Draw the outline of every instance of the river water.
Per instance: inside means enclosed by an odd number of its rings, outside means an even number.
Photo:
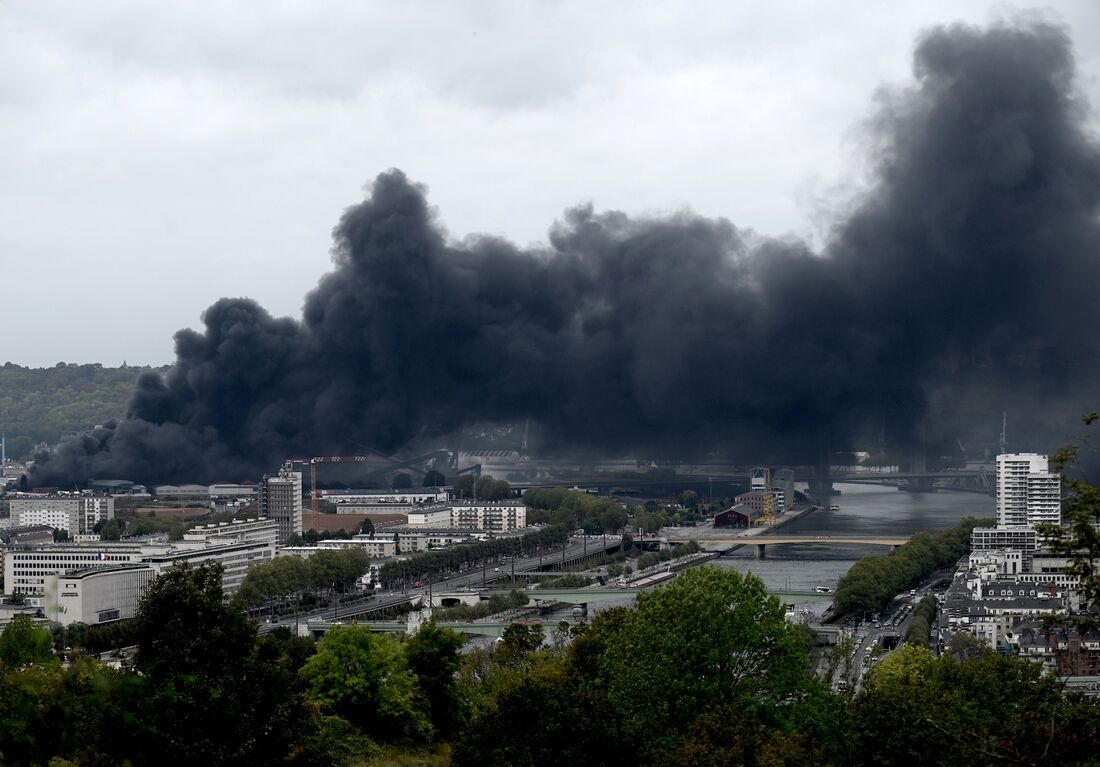
[[[795,534],[908,535],[921,531],[934,531],[953,526],[965,516],[995,517],[993,496],[953,491],[926,493],[901,492],[892,487],[852,484],[837,484],[841,494],[833,497],[832,502],[840,507],[837,511],[819,510],[806,515],[784,526],[777,534]],[[773,591],[810,591],[816,586],[835,588],[837,582],[856,561],[866,556],[888,554],[889,548],[879,546],[827,545],[796,545],[768,546],[765,559],[755,559],[755,546],[747,545],[710,564],[756,574]]]

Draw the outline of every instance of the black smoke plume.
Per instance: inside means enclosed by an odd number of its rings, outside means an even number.
[[[970,437],[979,421],[995,432],[1002,408],[1013,407],[1013,428],[1057,438],[1070,428],[1067,416],[1096,396],[1100,220],[1100,153],[1075,81],[1073,52],[1065,29],[1045,22],[1016,21],[981,29],[965,26],[935,28],[917,42],[912,86],[880,93],[866,133],[871,179],[865,194],[836,224],[820,253],[799,241],[762,238],[727,221],[687,213],[643,218],[578,206],[550,229],[548,246],[529,250],[487,235],[448,240],[426,200],[426,190],[394,169],[376,177],[365,200],[345,211],[334,231],[334,268],[306,298],[301,320],[274,318],[252,300],[223,298],[204,312],[204,332],[178,332],[176,364],[167,375],[141,378],[126,417],[37,457],[34,484],[66,484],[93,476],[171,481],[254,477],[288,457],[402,447],[415,437],[446,432],[468,422],[532,418],[546,443],[619,451],[685,453],[722,449],[731,457],[772,456],[811,461],[826,444],[836,449],[888,422],[894,437],[907,437],[922,418],[939,437]]]

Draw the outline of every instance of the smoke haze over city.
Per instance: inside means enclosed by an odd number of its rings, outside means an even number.
[[[812,463],[823,450],[849,449],[886,426],[897,445],[913,438],[923,418],[934,439],[987,438],[1002,410],[1052,445],[1073,429],[1072,417],[1090,405],[1100,379],[1095,336],[1100,279],[1100,144],[1090,128],[1067,29],[1048,22],[1026,19],[929,29],[916,44],[911,83],[875,93],[862,126],[870,184],[857,198],[836,206],[824,245],[759,235],[745,222],[691,213],[632,215],[581,204],[552,225],[547,243],[526,247],[494,235],[455,236],[443,229],[424,180],[390,169],[371,180],[362,201],[344,210],[334,230],[333,267],[306,296],[301,319],[274,317],[252,299],[225,298],[205,310],[202,330],[176,334],[176,363],[165,378],[149,373],[140,380],[126,416],[38,456],[32,481],[50,486],[108,477],[163,481],[252,479],[290,457],[400,448],[473,422],[533,419],[543,448],[688,456],[717,450],[730,457]]]

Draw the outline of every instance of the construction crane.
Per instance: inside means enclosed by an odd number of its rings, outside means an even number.
[[[294,464],[309,465],[309,495],[311,500],[312,524],[315,531],[320,532],[320,503],[321,497],[320,490],[317,485],[317,465],[323,463],[364,463],[372,460],[372,456],[321,456],[304,459],[289,459],[284,462],[284,469],[292,470]]]

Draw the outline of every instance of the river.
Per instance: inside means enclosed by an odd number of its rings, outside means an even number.
[[[859,484],[837,484],[841,494],[833,497],[832,502],[840,507],[837,511],[818,510],[783,526],[779,534],[797,534],[908,535],[921,531],[934,531],[953,526],[965,516],[990,517],[995,515],[993,498],[982,494],[951,491],[924,493],[901,492],[894,488]],[[888,548],[875,546],[805,544],[767,547],[766,559],[755,559],[755,546],[746,546],[711,563],[718,566],[754,573],[773,591],[810,591],[816,586],[835,588],[837,582],[857,560],[866,556],[887,554]]]

